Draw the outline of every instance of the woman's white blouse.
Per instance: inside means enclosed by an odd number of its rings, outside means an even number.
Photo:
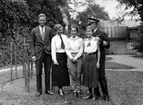
[[[89,53],[93,53],[97,51],[98,45],[98,38],[94,37],[90,38],[92,39],[85,38],[87,39],[84,39],[84,52]]]
[[[56,59],[56,52],[60,53],[64,53],[65,51],[65,49],[62,49],[61,46],[61,40],[59,35],[55,35],[52,39],[51,45],[51,49],[52,59],[54,62]],[[65,46],[66,46],[67,36],[63,34],[61,36]]]
[[[72,58],[71,53],[77,53],[76,57],[78,58],[82,55],[83,51],[83,39],[77,36],[75,38],[71,37],[70,36],[67,40],[67,44],[66,48],[67,54],[70,58],[71,56]]]

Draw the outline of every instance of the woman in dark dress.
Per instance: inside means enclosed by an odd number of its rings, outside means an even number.
[[[98,73],[97,68],[99,68],[100,64],[99,66],[100,59],[100,55],[99,42],[99,38],[97,37],[93,37],[92,35],[93,33],[90,27],[87,27],[86,32],[86,38],[84,40],[84,51],[83,66],[83,85],[87,87],[88,87],[89,91],[89,95],[83,98],[86,99],[90,99],[92,98],[97,99],[97,89],[96,91],[98,84]],[[93,91],[94,89],[94,93]]]
[[[64,86],[68,86],[70,85],[69,78],[68,70],[67,65],[67,56],[65,51],[65,47],[67,38],[67,36],[63,34],[63,26],[60,24],[56,24],[54,27],[55,35],[52,39],[51,49],[52,53],[52,58],[53,62],[52,67],[52,85],[54,86],[58,86],[59,90],[58,91],[60,96],[63,96],[64,94],[62,87]]]

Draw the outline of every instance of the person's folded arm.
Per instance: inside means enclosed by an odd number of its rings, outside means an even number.
[[[56,56],[56,44],[54,39],[52,39],[51,44],[51,51],[52,59],[53,61],[57,61]]]
[[[48,29],[50,30],[49,34],[49,38],[50,44],[48,46],[49,49],[47,50],[51,51],[52,39],[54,37],[54,33],[53,33],[52,29]]]
[[[81,38],[80,43],[80,48],[77,54],[74,58],[77,59],[80,57],[81,57],[81,56],[83,53],[83,40]]]
[[[70,46],[68,42],[68,38],[65,42],[65,50],[67,55],[71,60],[73,58],[70,51]]]
[[[103,47],[105,48],[109,48],[110,46],[110,44],[106,34],[104,33],[102,33],[99,37],[103,43]],[[106,44],[104,44],[105,41]]]
[[[100,51],[99,42],[97,42],[97,58],[98,56],[97,62],[100,63],[101,52]]]
[[[99,42],[97,42],[97,68],[100,68],[100,60],[101,54],[99,44]]]
[[[104,45],[105,48],[109,48],[110,46],[110,44],[106,34],[104,35],[105,39],[105,42],[108,44]]]

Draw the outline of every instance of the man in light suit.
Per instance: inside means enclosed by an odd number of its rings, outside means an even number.
[[[99,20],[95,18],[88,18],[88,25],[90,25],[92,27],[93,31],[93,36],[98,36],[99,38],[99,44],[101,55],[100,62],[100,66],[98,70],[99,76],[99,82],[101,89],[101,90],[103,94],[103,98],[105,101],[109,101],[109,97],[107,85],[107,81],[105,75],[105,62],[106,54],[105,49],[110,47],[110,44],[106,34],[105,33],[101,31],[97,28]],[[95,94],[99,97],[100,96],[99,87],[94,89]]]
[[[38,26],[32,30],[31,34],[32,38],[31,42],[32,58],[35,62],[36,60],[36,78],[37,88],[37,92],[36,96],[40,96],[42,93],[42,72],[43,64],[44,64],[45,80],[45,93],[49,95],[51,95],[54,93],[50,92],[50,76],[51,60],[52,62],[51,57],[51,40],[53,36],[52,29],[49,27],[45,25],[46,21],[46,17],[45,14],[40,14],[39,17],[39,26]]]

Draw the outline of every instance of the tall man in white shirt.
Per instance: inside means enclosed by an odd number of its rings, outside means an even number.
[[[105,75],[105,57],[106,59],[105,54],[106,56],[105,48],[109,48],[110,46],[110,44],[106,34],[105,33],[101,31],[97,28],[99,20],[94,18],[88,18],[88,26],[89,24],[92,28],[94,32],[93,35],[94,36],[98,36],[100,40],[100,41],[99,45],[101,54],[100,63],[100,67],[98,71],[99,73],[99,82],[101,89],[101,90],[103,94],[103,98],[105,101],[109,101],[109,97],[107,85],[107,81]],[[98,96],[100,96],[99,87],[95,90],[95,91]]]
[[[40,14],[39,17],[39,26],[38,26],[32,30],[31,34],[32,40],[31,42],[32,56],[33,61],[36,61],[36,76],[37,88],[37,92],[36,96],[40,96],[42,93],[42,74],[43,62],[44,64],[45,80],[45,93],[49,95],[51,95],[54,93],[50,92],[50,76],[51,60],[51,40],[53,36],[52,30],[51,28],[46,26],[45,24],[46,22],[46,18],[45,14]]]

